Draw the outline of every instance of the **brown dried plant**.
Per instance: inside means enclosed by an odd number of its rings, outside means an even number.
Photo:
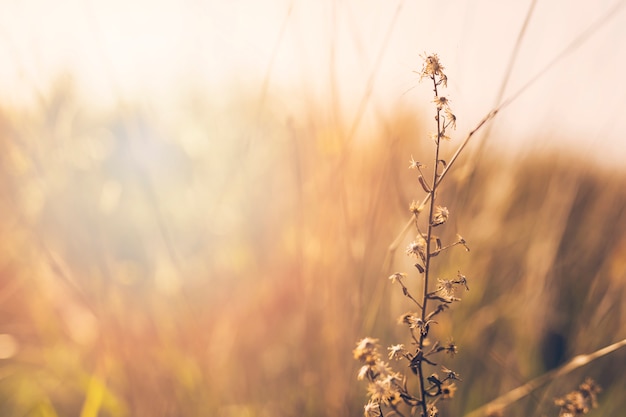
[[[389,360],[406,361],[410,373],[397,372],[381,354],[379,340],[371,337],[361,338],[353,352],[354,358],[362,363],[357,379],[367,380],[369,401],[364,407],[364,416],[369,417],[407,416],[436,417],[440,415],[438,404],[455,396],[457,381],[461,381],[459,374],[438,362],[442,353],[456,355],[458,348],[452,339],[443,342],[434,338],[430,330],[438,323],[434,321],[454,303],[461,300],[457,295],[459,288],[469,289],[467,277],[459,271],[455,278],[438,278],[434,283],[433,260],[443,252],[459,245],[469,251],[466,241],[460,234],[452,243],[444,244],[435,232],[438,227],[446,224],[450,216],[450,210],[438,202],[438,192],[446,174],[473,135],[515,97],[489,112],[467,136],[447,162],[439,156],[442,142],[450,140],[448,131],[456,128],[456,117],[452,112],[449,98],[440,94],[440,89],[447,86],[447,77],[437,54],[424,56],[424,65],[419,73],[420,80],[428,79],[432,82],[434,94],[436,132],[431,135],[435,149],[431,175],[425,173],[427,166],[411,157],[408,168],[417,171],[417,181],[426,194],[422,201],[413,201],[410,205],[411,220],[390,247],[390,253],[394,253],[401,237],[413,227],[415,234],[404,253],[415,260],[414,266],[421,281],[420,293],[415,297],[407,272],[395,272],[389,278],[393,284],[399,285],[404,295],[416,308],[401,315],[399,323],[407,327],[411,341],[409,346],[395,344],[387,348]],[[500,415],[503,409],[551,381],[612,352],[626,346],[625,339],[586,355],[578,355],[559,368],[544,374],[506,393],[469,413],[467,417]],[[588,379],[578,389],[554,401],[560,408],[559,417],[572,417],[588,413],[597,403],[598,385]],[[408,384],[408,377],[412,374],[417,378],[417,384]]]
[[[560,408],[559,417],[573,417],[586,414],[593,408],[597,408],[597,395],[601,390],[599,386],[592,379],[588,378],[575,390],[567,394],[563,397],[555,399],[555,405]]]
[[[446,223],[450,215],[448,208],[439,204],[437,197],[448,163],[440,157],[441,144],[450,139],[448,132],[456,127],[456,117],[451,110],[449,98],[440,94],[440,90],[447,85],[447,77],[444,72],[444,67],[435,53],[424,57],[424,65],[419,73],[420,80],[427,79],[432,82],[434,94],[436,132],[431,135],[435,148],[431,174],[427,176],[425,165],[411,157],[409,168],[417,171],[417,180],[426,194],[422,202],[414,202],[409,206],[416,235],[405,251],[406,255],[416,260],[414,265],[421,280],[421,291],[417,297],[412,294],[412,290],[404,282],[408,277],[408,273],[396,272],[388,278],[400,286],[404,294],[417,308],[402,315],[399,322],[407,327],[412,345],[397,344],[388,348],[389,359],[406,361],[410,370],[417,378],[418,385],[415,394],[408,388],[407,376],[395,371],[381,356],[377,339],[367,337],[361,340],[353,351],[354,357],[362,363],[357,379],[368,381],[369,402],[364,407],[364,416],[418,415],[424,417],[435,417],[439,415],[438,406],[439,402],[453,397],[456,390],[456,381],[461,381],[458,374],[439,363],[439,357],[443,352],[452,355],[457,354],[457,347],[451,338],[446,343],[433,339],[430,330],[437,323],[435,319],[449,308],[452,303],[460,301],[456,294],[459,287],[469,290],[467,279],[460,271],[455,278],[438,278],[435,285],[433,273],[433,259],[445,251],[459,244],[469,251],[465,239],[458,235],[454,242],[445,245],[434,230]]]

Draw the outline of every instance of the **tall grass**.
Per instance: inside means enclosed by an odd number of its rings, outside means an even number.
[[[416,195],[415,172],[406,170],[409,155],[432,155],[429,141],[415,142],[431,130],[432,116],[398,106],[389,115],[379,112],[373,128],[356,130],[366,117],[348,121],[305,96],[305,112],[293,112],[271,94],[264,95],[262,107],[256,96],[238,89],[227,102],[192,93],[172,105],[166,114],[135,104],[96,112],[71,84],[61,83],[43,92],[38,106],[0,110],[0,416],[232,416],[361,415],[367,398],[355,380],[360,365],[349,360],[356,339],[371,333],[382,341],[400,341],[407,330],[391,324],[406,310],[406,298],[386,279],[392,271],[414,269],[414,262],[388,251],[407,221],[407,210]],[[505,156],[485,153],[477,166],[471,158],[459,158],[438,195],[453,215],[441,229],[441,241],[454,241],[458,230],[471,241],[471,257],[454,250],[437,262],[441,276],[456,277],[458,271],[471,270],[471,290],[436,326],[443,339],[452,334],[460,353],[445,364],[463,379],[453,401],[439,404],[444,415],[463,415],[575,358],[625,338],[626,240],[624,173],[605,168],[572,153]],[[560,378],[548,380],[506,412],[508,416],[555,415],[554,398],[576,389],[587,375],[602,385],[596,415],[619,415],[626,405],[623,349],[598,358]],[[398,247],[406,247],[414,236],[400,237]],[[500,133],[494,130],[492,142],[497,143]]]
[[[2,121],[2,248],[1,303],[2,349],[0,405],[2,415],[259,415],[361,415],[365,392],[354,381],[359,366],[348,359],[355,340],[367,333],[389,342],[403,340],[403,328],[391,324],[405,311],[404,297],[391,288],[384,263],[389,244],[403,227],[415,190],[413,171],[406,170],[408,156],[429,152],[412,138],[427,134],[418,115],[399,108],[382,129],[354,149],[337,172],[342,136],[326,121],[313,114],[291,121],[265,116],[252,152],[246,154],[243,130],[225,131],[208,104],[198,100],[185,113],[184,125],[169,125],[140,109],[133,114],[90,115],[78,111],[82,101],[63,90],[49,94],[50,108],[4,110]],[[517,161],[488,156],[470,184],[463,175],[467,162],[460,158],[440,196],[453,214],[441,238],[454,239],[458,227],[471,239],[471,258],[460,250],[439,264],[443,275],[472,270],[471,290],[437,327],[442,336],[453,335],[461,352],[446,364],[464,379],[453,400],[442,410],[455,416],[468,412],[570,358],[624,338],[624,205],[623,176],[567,155],[533,155]],[[623,352],[618,351],[547,385],[544,390],[524,399],[509,415],[554,414],[552,402],[590,376],[602,386],[597,414],[616,415],[624,406]],[[242,118],[255,122],[256,112],[243,100],[234,104]],[[396,260],[395,270],[415,268],[401,257]],[[561,341],[557,352],[552,352],[554,337]],[[200,142],[193,142],[199,132],[207,132]]]

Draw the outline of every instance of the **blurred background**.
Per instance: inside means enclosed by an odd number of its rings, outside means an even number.
[[[444,278],[463,271],[471,289],[437,325],[436,336],[455,339],[460,353],[445,363],[464,378],[454,400],[444,406],[445,415],[461,415],[582,353],[588,353],[626,337],[626,208],[625,136],[626,10],[624,1],[529,1],[510,3],[494,1],[201,1],[5,0],[0,23],[0,414],[8,416],[225,416],[361,415],[367,394],[351,352],[360,337],[377,337],[384,346],[411,341],[395,320],[412,306],[386,278],[393,272],[414,272],[403,252],[414,232],[403,235],[397,253],[388,250],[408,220],[410,202],[424,197],[413,172],[407,169],[411,156],[429,165],[433,149],[428,134],[434,130],[431,86],[419,82],[420,54],[438,53],[447,71],[449,96],[459,127],[442,149],[446,160],[487,113],[504,102],[501,113],[474,135],[445,182],[439,199],[452,212],[441,238],[449,242],[462,233],[472,251],[454,250],[436,258],[435,275]],[[552,399],[574,389],[589,375],[603,387],[596,415],[619,415],[626,405],[626,352],[618,351],[555,381],[513,406],[507,416],[557,416]],[[405,283],[416,290],[421,285],[415,273]]]

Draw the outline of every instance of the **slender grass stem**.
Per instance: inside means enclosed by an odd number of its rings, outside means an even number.
[[[431,273],[431,248],[433,233],[433,222],[437,187],[438,183],[439,154],[441,135],[441,120],[440,116],[441,110],[438,105],[436,115],[437,131],[433,174],[430,196],[428,222],[426,238],[426,249],[422,298],[421,319],[424,326],[427,326],[426,322],[429,288],[429,281]],[[427,416],[426,388],[424,382],[423,362],[421,360],[418,365],[418,371],[420,383],[420,393],[423,415]],[[419,341],[419,351],[423,353],[424,347],[424,342],[426,338],[426,331],[421,331]],[[438,83],[434,74],[431,78],[433,82],[435,97],[438,97]]]

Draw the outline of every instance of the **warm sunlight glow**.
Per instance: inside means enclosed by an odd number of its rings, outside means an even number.
[[[222,417],[355,416],[400,415],[463,415],[526,382],[547,375],[576,355],[593,352],[625,338],[626,248],[625,142],[626,2],[618,0],[526,2],[326,0],[322,1],[268,0],[26,0],[3,2],[0,23],[0,399],[0,415],[53,417],[210,416]],[[597,400],[600,415],[619,415],[625,406],[622,350],[617,348],[557,377],[510,415],[557,416],[556,397],[565,413],[577,392],[588,392],[586,406]],[[425,363],[429,349],[453,356],[450,361]],[[406,386],[385,358],[413,377]],[[430,325],[442,342],[438,344],[421,336]],[[422,401],[409,395],[419,384]]]

